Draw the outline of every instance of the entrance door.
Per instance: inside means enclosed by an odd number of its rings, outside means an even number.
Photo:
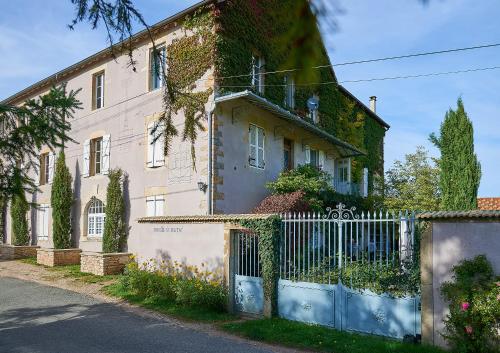
[[[288,139],[284,139],[284,147],[283,151],[284,155],[283,161],[284,159],[284,169],[285,171],[293,169],[293,143],[292,141]]]

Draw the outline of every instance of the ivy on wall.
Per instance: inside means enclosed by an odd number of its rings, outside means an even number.
[[[216,82],[220,93],[228,93],[252,88],[250,75],[243,75],[252,71],[252,56],[259,55],[265,58],[265,72],[293,68],[285,66],[289,63],[287,54],[292,48],[283,43],[282,28],[290,28],[291,21],[296,21],[294,12],[286,10],[296,8],[296,0],[228,0],[218,5],[216,12],[216,51],[215,64]],[[365,166],[372,172],[382,173],[383,169],[382,146],[385,129],[371,117],[352,99],[344,94],[336,84],[316,85],[318,78],[313,77],[310,82],[306,82],[296,88],[296,106],[295,113],[304,117],[308,117],[306,105],[307,99],[314,95],[319,97],[320,127],[341,139],[365,151],[368,155],[353,160],[353,180],[361,180],[361,171]],[[284,74],[265,75],[265,87],[263,96],[275,104],[283,105],[285,97]],[[335,75],[330,68],[319,69],[319,82],[337,82]],[[329,60],[326,52],[323,48],[323,57],[310,66],[329,65]],[[309,40],[318,41],[313,47],[324,48],[318,31],[318,35]],[[370,189],[373,190],[373,177],[369,177]],[[288,38],[295,46],[301,44]]]
[[[205,115],[205,105],[213,92],[213,88],[201,89],[198,83],[210,68],[214,67],[216,88],[219,94],[241,91],[247,89],[252,89],[251,80],[253,57],[260,56],[265,58],[265,71],[291,69],[288,54],[294,45],[300,45],[297,40],[282,36],[283,28],[290,28],[292,22],[297,20],[294,11],[284,9],[297,9],[297,0],[230,0],[202,8],[184,20],[183,27],[186,35],[175,40],[167,47],[167,68],[164,100],[166,108],[163,116],[166,132],[165,155],[169,150],[172,136],[178,135],[172,120],[172,113],[184,110],[186,121],[182,138],[191,142],[193,161],[195,157],[194,144],[199,131],[204,131],[202,119]],[[383,174],[382,146],[385,129],[362,109],[356,101],[344,94],[337,84],[317,85],[317,82],[337,82],[334,72],[328,67],[317,70],[318,75],[312,75],[309,82],[302,82],[296,88],[295,100],[296,104],[295,113],[308,119],[306,103],[311,96],[317,95],[320,101],[319,110],[321,128],[333,135],[365,151],[367,155],[353,160],[353,180],[361,180],[362,168],[367,167],[372,173]],[[284,74],[265,75],[263,96],[275,104],[284,105],[285,95]],[[323,55],[314,63],[308,63],[309,66],[329,65],[329,60],[318,30],[318,35],[308,38],[308,45],[321,49]],[[369,184],[373,190],[373,177],[370,173]]]
[[[240,220],[240,224],[258,234],[258,241],[260,260],[262,271],[263,287],[265,302],[270,304],[269,313],[272,316],[277,315],[277,288],[279,272],[279,243],[281,228],[281,220],[279,216],[272,216],[265,219]]]

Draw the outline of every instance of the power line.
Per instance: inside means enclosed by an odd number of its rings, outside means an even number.
[[[447,53],[451,53],[474,50],[481,49],[491,48],[500,46],[500,43],[495,43],[491,44],[479,45],[474,46],[441,50],[437,51],[425,52],[410,54],[370,59],[344,62],[336,64],[321,65],[312,67],[309,69],[320,69],[324,68],[344,66],[377,62],[385,61],[389,61],[410,58],[415,57],[419,57],[443,54]],[[291,68],[293,69],[280,70],[261,72],[260,75],[287,73],[299,71],[305,69]],[[247,74],[244,74],[221,77],[217,78],[219,79],[238,78],[251,76],[252,72]]]
[[[426,77],[435,76],[439,76],[455,74],[475,72],[482,71],[486,71],[500,69],[500,66],[493,66],[495,67],[476,68],[444,72],[440,72],[421,74],[398,76],[375,78],[363,79],[338,81],[331,81],[299,84],[295,84],[295,86],[314,86],[335,84],[352,83],[364,82],[381,81],[389,80],[408,79]],[[218,87],[222,88],[249,88],[254,87],[251,85],[226,85]],[[268,85],[264,84],[263,87],[286,87],[286,84],[270,84]]]

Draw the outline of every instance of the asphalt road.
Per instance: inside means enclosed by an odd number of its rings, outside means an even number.
[[[185,352],[222,353],[227,352],[258,353],[271,352],[239,340],[209,334],[159,319],[139,316],[113,304],[105,303],[90,297],[61,289],[10,278],[0,278],[0,353],[16,352],[23,353],[41,352],[52,353],[92,353],[97,352],[136,353],[163,352],[176,353]]]

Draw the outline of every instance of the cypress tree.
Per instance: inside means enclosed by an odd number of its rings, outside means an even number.
[[[24,246],[29,245],[29,231],[27,217],[27,213],[29,210],[29,205],[24,194],[15,194],[12,198],[10,213],[11,213],[12,225],[12,232],[13,236],[12,240],[12,244],[16,246]]]
[[[441,191],[441,208],[444,210],[472,210],[477,209],[477,196],[481,175],[481,167],[474,150],[473,126],[464,108],[463,100],[459,97],[456,110],[450,109],[446,114],[440,129],[440,136],[431,135],[431,141],[440,149],[441,157],[439,163],[441,171],[439,183]]]
[[[103,237],[103,253],[112,253],[120,251],[126,236],[125,213],[125,206],[122,185],[122,179],[123,173],[121,169],[116,169],[109,172],[109,182],[107,190],[106,207],[106,216]]]
[[[64,151],[61,151],[57,160],[55,173],[51,190],[52,224],[54,249],[66,249],[71,247],[71,210],[73,201],[72,182],[72,177],[68,168],[65,162],[65,156]]]

